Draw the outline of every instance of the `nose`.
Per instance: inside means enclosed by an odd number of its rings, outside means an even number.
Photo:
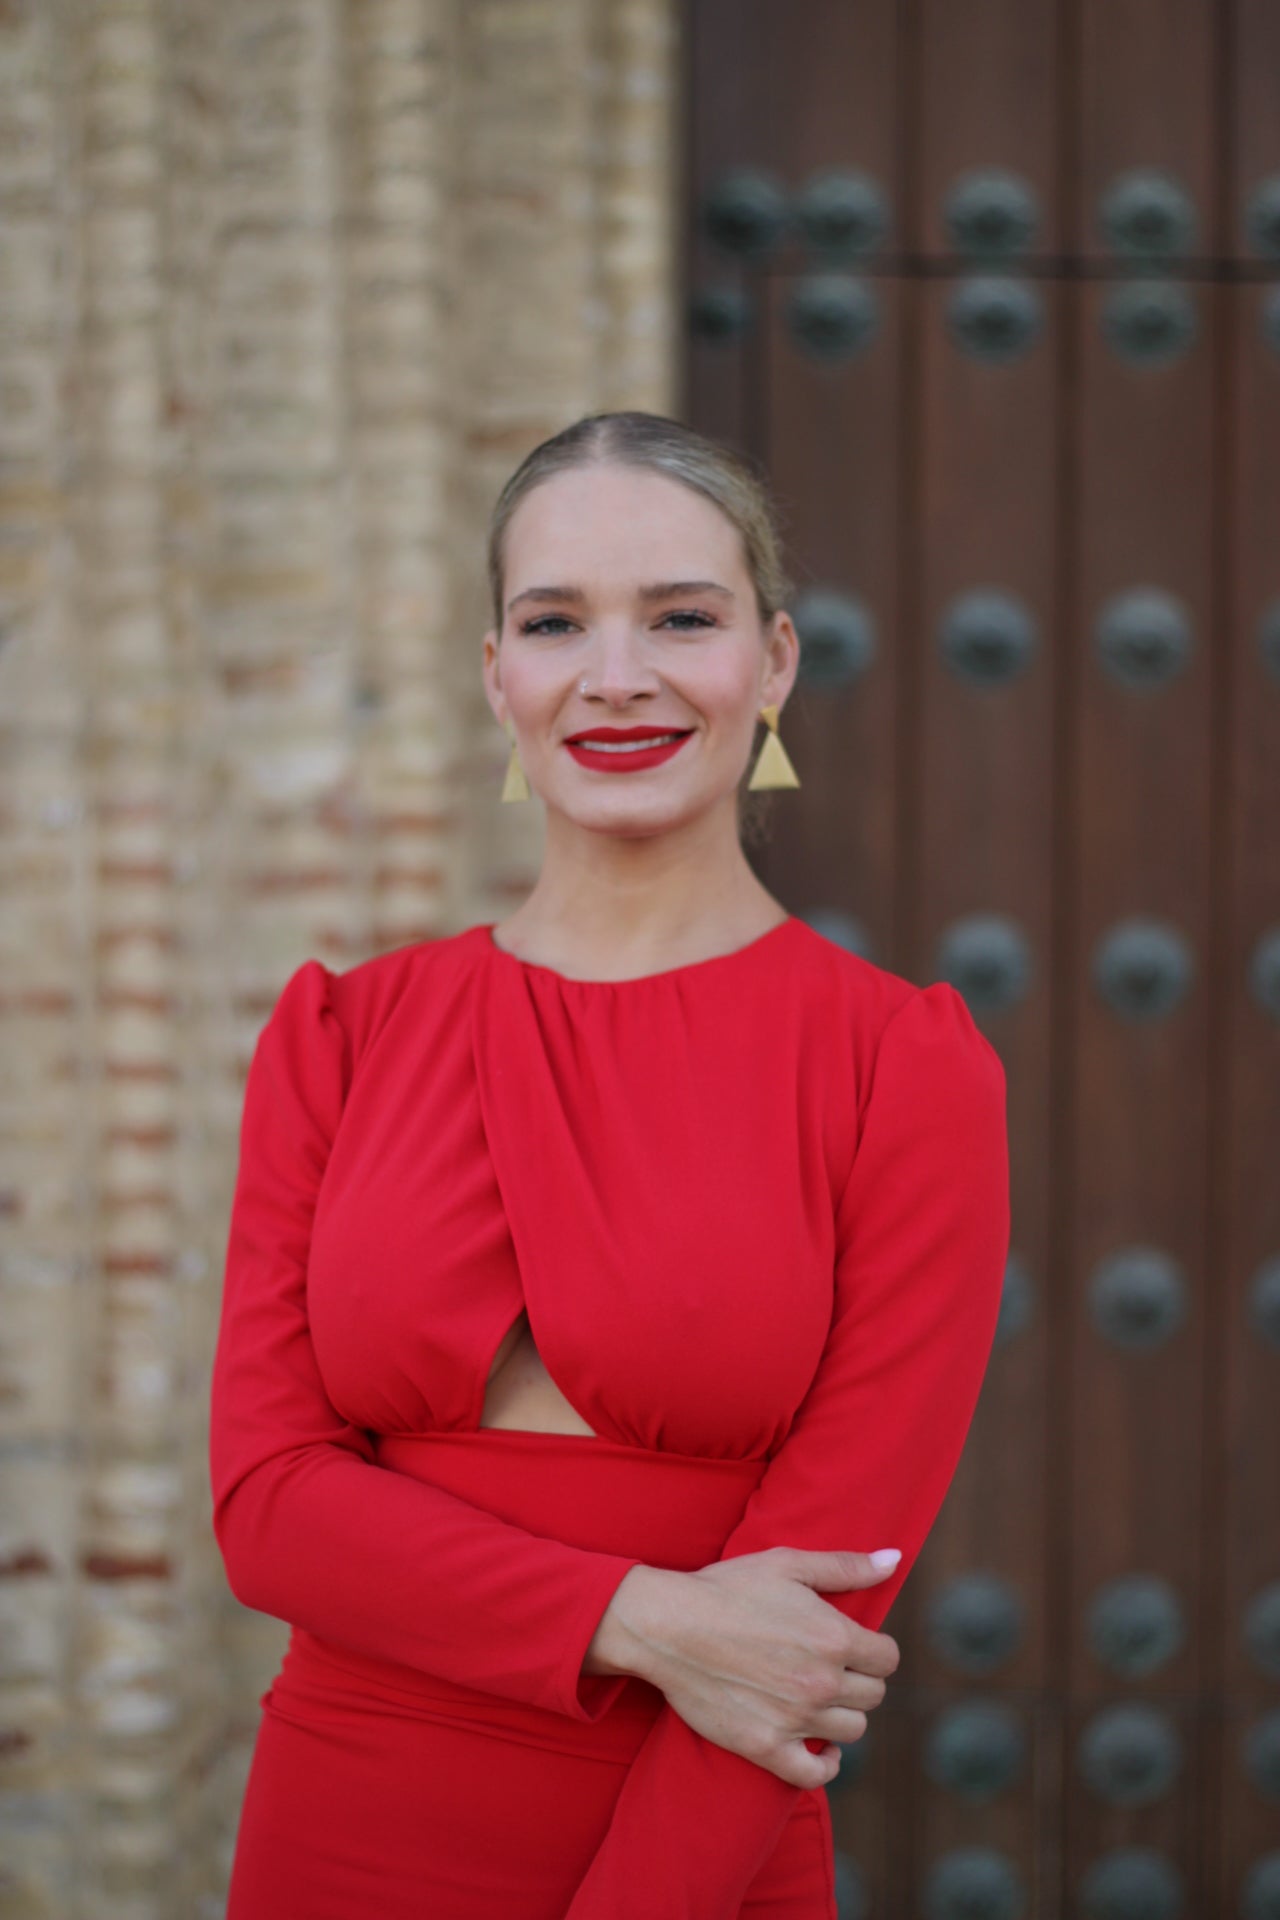
[[[629,619],[623,618],[617,621],[601,623],[588,650],[584,671],[578,676],[579,686],[584,678],[591,693],[617,706],[624,706],[631,701],[660,691],[658,679],[648,661],[645,635],[637,630]]]

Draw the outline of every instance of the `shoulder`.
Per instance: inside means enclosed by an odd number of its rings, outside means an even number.
[[[798,918],[792,952],[795,968],[806,990],[820,993],[829,1006],[834,1002],[847,1010],[854,1022],[875,1034],[896,1011],[919,990],[908,979],[874,963]]]
[[[962,1091],[983,1083],[1004,1093],[1004,1069],[998,1052],[978,1026],[963,995],[950,982],[938,981],[921,986],[837,943],[801,921],[793,950],[806,1001],[814,1010],[812,1024],[815,1042],[841,1040],[852,1052],[862,1104],[877,1080],[891,1075],[934,1086],[953,1085]]]
[[[351,1058],[358,1057],[406,1001],[424,992],[433,1000],[472,973],[477,941],[487,935],[483,927],[470,927],[458,933],[416,940],[365,958],[346,968],[338,968],[313,957],[301,962],[283,983],[266,1026],[291,1031],[301,1028],[324,1028],[335,1045],[340,1042]]]
[[[912,982],[819,932],[799,919],[789,951],[806,1050],[831,1066],[842,1063],[852,1067],[854,1083],[847,1091],[856,1098],[869,1082],[881,1037],[889,1023],[920,991]]]

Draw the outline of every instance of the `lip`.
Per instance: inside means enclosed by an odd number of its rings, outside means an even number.
[[[600,729],[582,737],[565,740],[565,747],[572,759],[585,770],[604,775],[636,775],[660,767],[679,753],[693,735],[693,730],[666,730],[675,736],[660,745],[661,735],[648,727],[628,730]],[[608,748],[610,739],[636,742],[624,751],[618,747]]]
[[[592,740],[617,741],[639,740],[649,738],[660,738],[672,733],[684,734],[693,730],[674,726],[664,727],[647,725],[628,728],[602,726],[592,727],[566,737],[565,744],[583,744]]]

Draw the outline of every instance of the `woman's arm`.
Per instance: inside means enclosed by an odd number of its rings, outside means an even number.
[[[893,1571],[901,1554],[894,1548],[882,1565],[880,1555],[850,1549],[821,1551],[779,1547],[720,1560],[689,1573],[634,1567],[616,1591],[582,1663],[586,1673],[637,1672],[663,1694],[682,1720],[719,1746],[744,1756],[794,1785],[809,1788],[827,1785],[839,1769],[839,1744],[863,1738],[869,1712],[883,1703],[886,1681],[896,1671],[901,1651],[891,1635],[865,1627],[826,1604],[826,1595],[882,1582]],[[831,1745],[815,1754],[810,1741],[819,1734]]]
[[[628,1678],[582,1674],[581,1661],[607,1604],[637,1559],[580,1548],[528,1532],[451,1494],[379,1466],[368,1434],[343,1419],[327,1396],[309,1331],[305,1277],[316,1198],[349,1083],[350,1051],[332,1002],[329,974],[312,959],[292,974],[257,1042],[245,1089],[238,1174],[231,1214],[220,1327],[212,1371],[209,1446],[214,1529],[232,1591],[241,1602],[360,1652],[588,1721],[601,1717]]]
[[[1004,1071],[955,989],[939,982],[918,992],[891,1018],[882,1037],[853,1168],[838,1212],[834,1312],[831,1333],[813,1384],[725,1547],[721,1560],[781,1545],[813,1550],[897,1545],[903,1557],[888,1579],[858,1592],[823,1595],[849,1619],[879,1629],[933,1525],[961,1455],[994,1337],[1009,1237],[1008,1157]],[[734,1920],[803,1791],[693,1730],[665,1704],[630,1768],[608,1832],[570,1907],[567,1920]]]

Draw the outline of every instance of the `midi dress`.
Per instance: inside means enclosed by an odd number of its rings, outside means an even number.
[[[831,1829],[825,1790],[799,1787],[693,1730],[648,1680],[581,1672],[583,1656],[619,1583],[636,1564],[685,1570],[768,1548],[902,1550],[895,1572],[872,1587],[820,1595],[848,1619],[878,1629],[930,1532],[961,1455],[995,1334],[1009,1237],[1005,1072],[952,984],[913,985],[790,917],[733,952],[628,980],[578,980],[501,948],[489,923],[414,942],[337,972],[310,958],[290,975],[256,1041],[245,1089],[209,1410],[212,1523],[232,1593],[291,1626],[288,1644],[260,1707],[233,1855],[226,1920],[835,1920]],[[504,1337],[523,1313],[546,1370],[591,1432],[555,1433],[479,1426],[490,1366]]]

